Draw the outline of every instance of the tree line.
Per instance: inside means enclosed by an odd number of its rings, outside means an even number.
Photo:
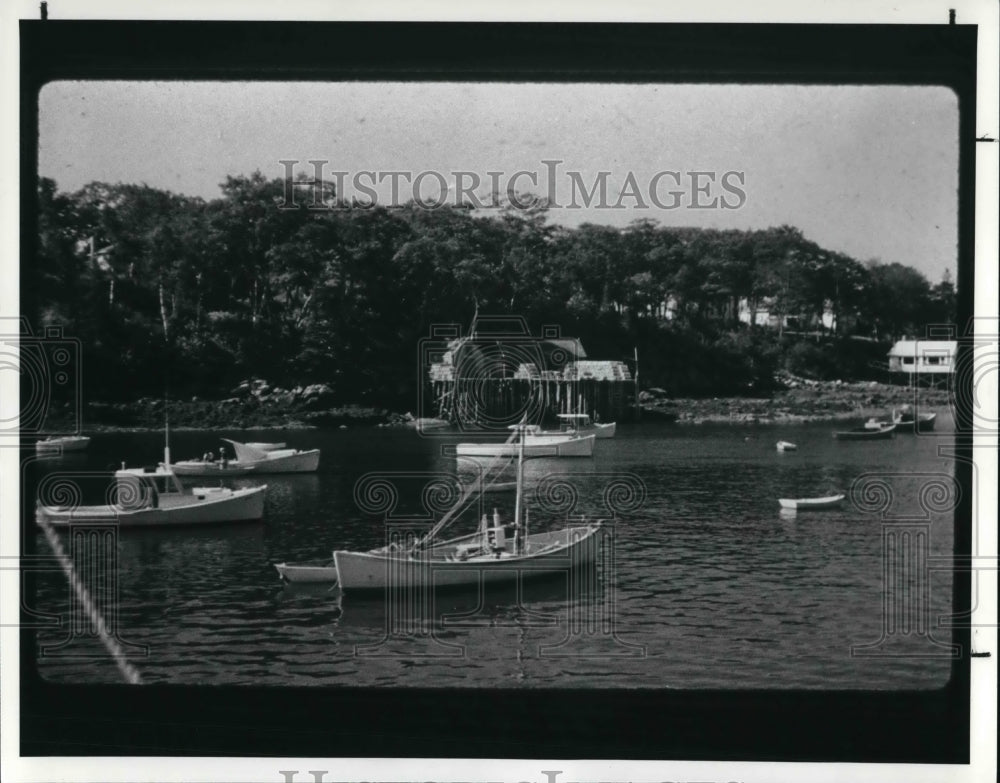
[[[339,201],[331,185],[321,183],[322,200],[288,199],[291,183],[257,174],[226,178],[219,198],[204,200],[141,185],[92,182],[75,193],[60,192],[52,179],[39,180],[37,265],[30,270],[34,324],[59,325],[84,345],[84,390],[88,399],[123,400],[162,393],[166,382],[178,393],[220,398],[244,378],[266,378],[285,386],[322,382],[331,386],[340,404],[413,405],[418,343],[435,323],[469,324],[477,313],[523,315],[534,328],[557,323],[565,336],[579,337],[591,358],[630,359],[638,347],[644,383],[678,394],[728,394],[767,389],[777,368],[819,376],[861,376],[896,337],[921,334],[926,324],[955,321],[955,291],[949,275],[933,286],[920,272],[899,263],[862,262],[819,246],[788,225],[753,231],[665,227],[651,220],[637,220],[624,229],[588,224],[571,229],[550,222],[543,201],[526,210],[510,206],[486,212],[461,207],[369,206]],[[766,310],[772,325],[753,325]]]

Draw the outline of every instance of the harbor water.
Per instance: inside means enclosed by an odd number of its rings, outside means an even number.
[[[446,450],[463,437],[446,431],[427,437],[408,429],[355,428],[272,432],[172,433],[174,460],[218,450],[219,436],[323,449],[318,473],[227,480],[229,486],[268,483],[263,521],[201,527],[112,530],[109,580],[116,597],[101,608],[109,627],[145,683],[416,687],[932,689],[947,683],[951,664],[947,619],[952,607],[951,571],[925,568],[953,551],[954,461],[937,453],[953,429],[950,414],[940,413],[934,438],[900,433],[890,440],[854,443],[835,441],[833,423],[791,427],[689,426],[620,423],[616,438],[597,441],[593,458],[531,460],[525,467],[525,497],[533,530],[559,527],[568,514],[609,519],[603,556],[597,568],[514,585],[436,593],[427,604],[396,606],[381,595],[343,594],[327,585],[287,585],[280,582],[273,563],[328,559],[333,549],[367,550],[385,543],[387,520],[420,528],[447,509],[450,482],[468,474]],[[120,682],[118,669],[80,614],[64,573],[56,566],[39,570],[24,603],[37,619],[38,669],[44,679],[64,683]],[[28,461],[25,479],[27,530],[34,531],[33,506],[39,479],[55,471],[78,477],[87,499],[98,499],[115,466],[153,464],[162,457],[162,435],[154,433],[96,434],[87,453]],[[782,514],[777,498],[823,497],[838,491],[849,496],[836,510]],[[457,524],[473,524],[480,511],[513,516],[513,493],[496,493]],[[903,529],[919,544],[901,582],[898,547]],[[52,555],[40,531],[34,543],[38,556]],[[780,454],[776,441],[794,441],[799,450]],[[424,491],[437,474],[437,494]]]

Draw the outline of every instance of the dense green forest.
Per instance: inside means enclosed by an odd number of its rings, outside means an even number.
[[[910,266],[860,261],[820,247],[789,226],[750,231],[666,227],[641,219],[622,229],[590,224],[571,229],[550,222],[544,207],[479,211],[457,207],[430,209],[416,203],[392,208],[339,203],[328,185],[320,209],[288,204],[286,182],[257,174],[227,178],[220,198],[206,201],[140,185],[92,183],[75,193],[62,193],[51,179],[39,181],[37,267],[24,279],[26,313],[35,325],[60,325],[83,344],[85,396],[92,400],[128,400],[162,393],[167,377],[173,392],[219,399],[244,378],[265,378],[284,387],[321,382],[333,388],[337,404],[413,405],[418,346],[432,324],[458,323],[467,328],[475,314],[521,314],[533,328],[558,323],[564,336],[580,337],[590,358],[630,360],[637,347],[642,361],[642,385],[681,395],[767,393],[779,368],[819,378],[867,378],[895,337],[922,334],[925,324],[955,321],[955,292],[949,276],[934,286]],[[771,324],[749,326],[766,308]]]

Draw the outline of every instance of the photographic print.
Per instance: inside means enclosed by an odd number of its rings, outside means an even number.
[[[558,757],[753,758],[959,763],[969,755],[970,569],[960,567],[975,555],[973,442],[990,428],[976,367],[995,346],[995,324],[973,319],[973,134],[975,33],[957,26],[829,31],[758,30],[711,67],[704,58],[746,27],[562,26],[208,25],[129,28],[128,44],[110,22],[63,28],[35,24],[22,41],[30,66],[22,77],[22,257],[19,317],[5,320],[18,353],[21,532],[24,557],[21,664],[40,707],[22,723],[22,749],[32,754]],[[88,738],[75,748],[60,731],[80,722],[89,699],[112,725],[136,706],[159,715],[133,731],[79,728]],[[74,61],[75,33],[105,53]],[[137,49],[160,42],[167,53],[136,67]],[[860,61],[840,59],[841,40],[869,51]],[[46,64],[39,43],[70,48]],[[763,715],[782,722],[781,736],[770,735]],[[704,732],[715,721],[739,731]]]
[[[952,553],[953,467],[936,449],[954,427],[947,382],[956,365],[955,340],[922,340],[926,326],[956,321],[958,105],[944,87],[892,86],[450,83],[89,82],[48,83],[39,96],[39,186],[43,274],[39,318],[79,339],[84,357],[82,431],[95,433],[84,451],[39,440],[39,521],[54,528],[107,527],[114,537],[116,635],[131,666],[148,683],[428,687],[938,688],[951,676],[950,640],[930,628],[890,640],[882,600],[881,491],[888,473],[916,481],[895,513],[924,518],[912,533],[927,558]],[[561,517],[581,517],[565,535],[589,535],[589,521],[606,518],[615,551],[595,580],[550,580],[491,597],[494,578],[517,587],[538,563],[531,549],[553,547],[557,559],[575,556],[560,531]],[[40,634],[39,671],[48,680],[116,682],[122,674],[99,646],[85,663],[60,632]],[[114,464],[117,497],[106,506],[60,502],[68,460],[87,470]],[[425,560],[373,555],[391,536],[417,536],[421,524],[432,526]],[[525,549],[497,546],[494,517],[511,524],[519,499],[529,524]],[[54,613],[65,605],[65,576],[57,572],[39,584],[38,610]],[[413,613],[409,591],[425,581],[467,588],[464,595],[420,595],[433,614]],[[925,584],[928,614],[946,614],[953,598],[947,578]],[[336,551],[328,573],[285,569],[282,589],[273,564],[321,559]],[[894,644],[920,646],[921,656],[870,655]],[[524,461],[506,436],[523,421]],[[399,576],[400,606],[386,604],[391,576]],[[928,485],[935,488],[933,509],[919,505]],[[415,563],[427,574],[390,573]]]

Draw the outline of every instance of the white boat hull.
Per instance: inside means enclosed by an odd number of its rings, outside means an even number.
[[[599,439],[614,438],[616,431],[616,422],[609,423],[594,423],[588,428],[581,431],[587,434],[592,433]]]
[[[472,586],[486,583],[507,582],[526,577],[565,572],[595,559],[599,542],[600,523],[567,527],[563,530],[528,535],[526,553],[516,555],[510,552],[474,554],[467,543],[441,544],[416,557],[400,551],[376,550],[369,552],[335,551],[333,555],[337,578],[342,591],[394,588],[446,587]]]
[[[221,491],[216,488],[195,488],[190,495],[175,497],[164,496],[157,507],[148,507],[132,509],[117,505],[82,506],[65,508],[39,505],[36,510],[36,518],[54,525],[66,525],[74,523],[116,523],[122,526],[152,526],[210,524],[214,523],[258,520],[263,517],[266,486]]]
[[[800,511],[807,510],[818,510],[834,508],[838,507],[846,497],[843,494],[818,498],[784,499],[779,499],[779,503],[783,509]]]
[[[263,473],[286,473],[315,472],[318,468],[320,457],[320,451],[317,449],[301,452],[287,452],[283,450],[268,452],[268,459],[246,464],[258,474]]]
[[[523,448],[525,458],[556,457],[590,457],[593,453],[595,434],[579,437],[570,437],[559,435],[528,435]],[[517,457],[521,446],[514,443],[461,443],[456,446],[456,455],[470,457]]]
[[[237,459],[229,461],[230,465],[236,467],[252,467],[256,474],[315,472],[318,468],[320,457],[320,449],[301,451],[293,449],[279,449],[268,451],[263,451],[229,439],[223,439],[233,445]]]
[[[171,468],[177,476],[186,477],[225,477],[246,475],[255,471],[254,466],[241,465],[229,463],[224,467],[221,462],[206,462],[199,460],[189,460],[171,464]]]
[[[907,433],[914,432],[929,432],[934,430],[936,417],[936,413],[921,414],[915,419],[910,415],[896,415],[893,419],[893,423],[896,424],[900,431]]]
[[[282,579],[291,583],[332,583],[337,581],[337,573],[333,562],[321,564],[310,564],[278,563],[274,565]]]
[[[62,452],[63,453],[80,451],[84,450],[89,446],[90,438],[85,436],[69,436],[71,437],[51,438],[37,442],[35,446],[37,452],[52,453]]]

